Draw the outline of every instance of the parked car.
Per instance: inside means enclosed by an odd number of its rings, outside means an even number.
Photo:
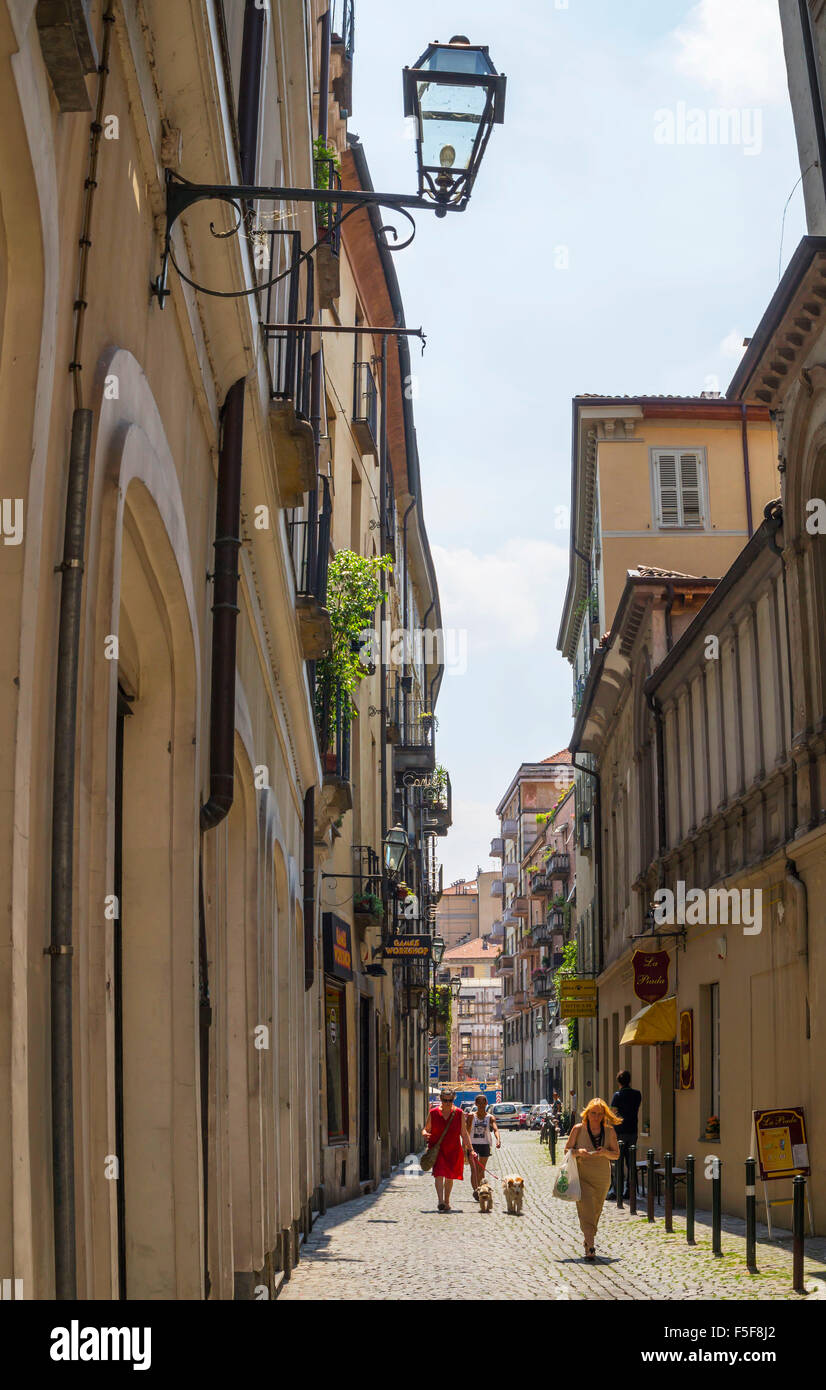
[[[495,1120],[499,1130],[517,1128],[520,1109],[519,1103],[511,1101],[497,1103],[490,1107],[490,1113]]]
[[[523,1103],[519,1110],[517,1118],[517,1127],[520,1129],[528,1129],[530,1125],[531,1113],[532,1106]]]
[[[545,1114],[550,1110],[550,1106],[548,1102],[540,1102],[531,1107],[530,1118],[530,1128],[533,1130],[541,1129]]]

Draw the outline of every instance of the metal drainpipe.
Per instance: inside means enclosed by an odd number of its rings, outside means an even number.
[[[210,795],[200,814],[201,829],[205,831],[215,827],[227,816],[234,800],[234,763],[236,652],[238,605],[238,553],[240,549],[240,512],[245,378],[240,378],[228,391],[222,413],[222,433],[218,475],[214,549],[212,659],[210,723]]]
[[[595,780],[596,785],[594,803],[594,851],[596,858],[597,873],[598,931],[598,966],[595,974],[601,973],[603,967],[604,945],[603,912],[603,862],[601,834],[601,778],[598,772],[576,762],[576,753],[572,755],[572,767]]]
[[[238,135],[239,140],[242,183],[250,185],[255,183],[259,120],[262,62],[266,8],[252,0],[246,0],[243,29],[241,64],[239,84]]]
[[[330,70],[331,48],[331,12],[329,8],[320,18],[321,36],[318,135],[326,144],[329,107]]]
[[[808,896],[805,882],[801,879],[793,862],[787,858],[785,866],[785,880],[791,887],[795,896],[797,907],[797,934],[798,956],[802,958],[808,963],[809,950],[808,913]]]
[[[72,419],[61,576],[55,704],[52,812],[50,945],[44,950],[50,957],[52,1171],[55,1298],[73,1301],[77,1296],[74,1178],[74,1148],[72,944],[75,762],[83,567],[93,415],[82,403],[82,343],[91,225],[114,14],[110,3],[103,17],[104,27],[95,114],[90,131],[90,143],[81,231],[71,370],[75,405]]]
[[[672,651],[673,643],[672,612],[674,603],[675,595],[674,585],[672,581],[668,581],[666,586],[667,596],[665,611],[666,640],[667,652]]]
[[[741,402],[741,428],[742,450],[747,518],[748,537],[751,538],[754,532],[753,522],[749,451],[747,427],[747,407],[745,402]]]
[[[658,857],[661,866],[661,857],[665,853],[667,836],[666,813],[665,781],[664,738],[662,708],[660,701],[654,696],[649,694],[646,698],[648,705],[654,716],[655,722],[655,731],[657,779],[658,825]]]
[[[315,788],[311,787],[306,790],[304,801],[303,853],[304,869],[303,903],[304,919],[304,962],[305,992],[311,989],[314,983],[315,867],[314,840],[314,806]]]

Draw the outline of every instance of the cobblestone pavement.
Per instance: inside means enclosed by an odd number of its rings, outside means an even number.
[[[673,1234],[665,1234],[661,1206],[654,1224],[606,1203],[598,1233],[596,1263],[584,1263],[575,1205],[551,1198],[554,1168],[537,1134],[506,1134],[488,1169],[501,1175],[519,1171],[526,1184],[523,1216],[508,1216],[499,1184],[494,1182],[494,1212],[483,1215],[472,1199],[469,1178],[453,1187],[451,1213],[437,1213],[433,1180],[416,1166],[401,1167],[373,1193],[332,1208],[315,1222],[299,1263],[279,1296],[283,1299],[395,1300],[466,1299],[741,1300],[806,1298],[792,1293],[790,1242],[767,1242],[765,1227],[758,1227],[758,1275],[746,1273],[743,1223],[726,1219],[722,1257],[713,1257],[706,1213],[697,1212],[695,1247],[686,1247],[684,1217],[675,1211]],[[807,1241],[806,1280],[812,1298],[826,1299],[826,1240]]]

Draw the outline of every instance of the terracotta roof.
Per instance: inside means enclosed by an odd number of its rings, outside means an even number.
[[[571,764],[571,755],[570,750],[566,748],[549,757],[542,760],[543,764]]]
[[[482,942],[483,938],[478,937],[445,951],[442,959],[473,958],[481,959],[498,956],[501,952],[501,946],[493,944],[484,949]]]
[[[478,894],[478,889],[475,880],[469,880],[467,881],[462,881],[452,884],[443,890],[442,896],[452,895],[457,896],[474,896]]]

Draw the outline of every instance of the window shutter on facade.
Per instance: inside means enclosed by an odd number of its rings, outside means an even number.
[[[675,454],[660,454],[658,458],[658,469],[660,526],[679,526],[679,502],[677,484],[677,460]]]
[[[696,452],[686,451],[673,453],[663,452],[657,453],[655,474],[657,494],[658,523],[662,528],[699,527],[703,525],[701,490],[701,465],[699,456]]]

